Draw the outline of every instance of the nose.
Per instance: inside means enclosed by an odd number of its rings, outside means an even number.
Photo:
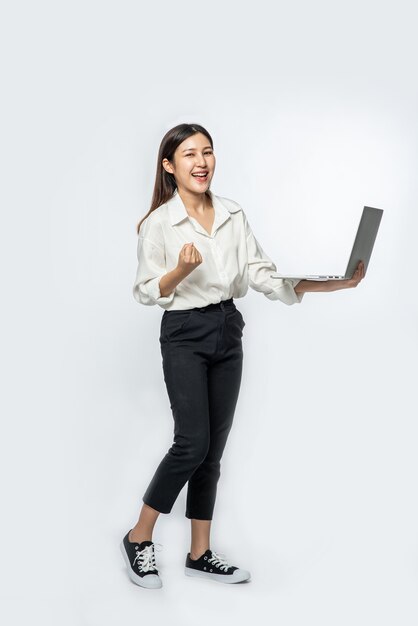
[[[198,155],[196,159],[196,165],[200,166],[201,167],[206,167],[206,159],[204,155],[202,154],[203,155]]]

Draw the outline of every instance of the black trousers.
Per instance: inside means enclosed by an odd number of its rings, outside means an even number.
[[[216,304],[185,310],[163,311],[160,338],[164,377],[174,420],[174,442],[160,463],[143,497],[145,503],[162,513],[170,513],[175,501],[184,485],[188,482],[186,517],[195,519],[212,520],[218,482],[220,475],[220,462],[232,424],[241,382],[243,357],[242,338],[245,321],[231,298]]]

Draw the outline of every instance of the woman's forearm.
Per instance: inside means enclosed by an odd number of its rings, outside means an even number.
[[[347,281],[343,280],[339,281],[335,280],[315,281],[313,280],[302,280],[294,287],[295,293],[314,292],[328,292],[337,290],[347,288]]]
[[[162,276],[159,282],[160,292],[162,297],[167,297],[187,275],[181,271],[179,267],[176,268]]]

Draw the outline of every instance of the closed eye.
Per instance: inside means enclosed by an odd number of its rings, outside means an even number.
[[[205,152],[204,154],[210,155],[214,153],[211,152]],[[193,153],[190,153],[185,156],[189,157],[187,156],[193,156]]]

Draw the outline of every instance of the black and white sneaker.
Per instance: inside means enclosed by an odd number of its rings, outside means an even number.
[[[205,553],[197,560],[191,560],[190,553],[187,553],[185,565],[185,574],[189,576],[197,576],[212,579],[218,582],[229,583],[236,583],[250,579],[250,572],[228,564],[223,554],[207,549]]]
[[[158,588],[162,587],[162,582],[156,567],[155,558],[154,546],[159,544],[154,544],[154,542],[147,540],[140,542],[131,542],[129,539],[130,530],[119,545],[128,570],[128,574],[131,580],[137,585],[148,588]]]

